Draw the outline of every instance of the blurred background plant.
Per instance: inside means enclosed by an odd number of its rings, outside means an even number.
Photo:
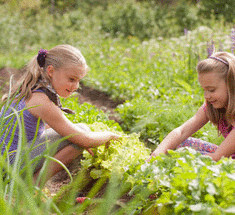
[[[230,23],[234,23],[233,9],[235,4],[233,0],[228,0],[224,2],[211,0],[207,1],[176,0],[172,1],[162,1],[158,0],[148,1],[123,0],[117,1],[111,0],[100,1],[96,0],[92,1],[78,0],[67,1],[57,0],[24,0],[20,1],[12,0],[8,1],[0,0],[1,8],[1,25],[2,39],[1,44],[5,50],[11,50],[17,47],[22,50],[23,41],[27,41],[26,48],[35,44],[41,44],[46,43],[51,44],[62,40],[75,39],[80,40],[80,36],[91,34],[96,35],[103,35],[115,37],[121,36],[125,38],[129,36],[135,37],[141,40],[160,37],[177,37],[184,34],[185,29],[189,30],[193,30],[202,25],[216,26],[216,23],[221,22],[225,26]]]
[[[203,17],[210,18],[212,17],[210,16],[215,16],[216,19],[220,19],[222,17],[228,22],[234,22],[234,17],[232,14],[234,13],[235,3],[233,0],[227,0],[223,1],[215,0],[200,0],[199,4],[198,5],[199,10],[198,11],[198,15]]]

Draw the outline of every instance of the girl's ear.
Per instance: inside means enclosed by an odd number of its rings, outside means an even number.
[[[46,70],[47,74],[49,78],[52,78],[52,76],[54,72],[54,67],[51,65],[49,65]]]

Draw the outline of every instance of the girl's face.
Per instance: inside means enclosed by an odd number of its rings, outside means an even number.
[[[74,92],[78,89],[80,80],[86,75],[86,71],[84,68],[74,67],[63,68],[57,69],[55,70],[53,66],[48,66],[47,70],[48,76],[49,76],[51,80],[51,84],[53,88],[54,88],[58,95],[64,98],[66,98],[68,97]]]
[[[224,79],[216,72],[209,72],[205,73],[199,73],[198,78],[200,84],[204,91],[204,96],[206,101],[212,104],[212,106],[216,109],[222,108],[226,108],[226,107],[228,103],[228,96],[227,87]]]

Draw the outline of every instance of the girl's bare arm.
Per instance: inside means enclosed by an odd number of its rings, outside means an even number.
[[[217,149],[214,153],[209,153],[208,155],[213,158],[212,159],[216,161],[220,160],[223,156],[226,157],[228,157],[235,153],[235,129],[233,129],[220,145],[219,145]]]
[[[33,93],[32,97],[26,103],[27,107],[38,106],[29,109],[32,115],[38,118],[39,117],[58,133],[62,136],[67,136],[71,135],[72,136],[68,139],[72,142],[82,147],[86,148],[95,147],[105,143],[112,139],[118,139],[119,136],[111,132],[86,132],[75,125],[71,121],[67,119],[63,112],[51,101],[49,99],[44,93],[37,93]]]
[[[200,107],[196,114],[191,118],[179,127],[170,132],[164,139],[156,149],[151,155],[152,156],[156,156],[160,154],[161,153],[167,153],[167,150],[172,149],[174,149],[181,143],[186,139],[205,125],[208,121],[208,119],[205,112],[202,107]]]

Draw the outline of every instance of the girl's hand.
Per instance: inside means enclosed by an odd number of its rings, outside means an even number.
[[[211,160],[218,161],[222,158],[215,153],[206,153],[205,155],[210,157],[213,159]]]
[[[108,145],[109,145],[111,140],[119,140],[121,136],[112,132],[107,131],[103,132],[103,135],[104,139],[108,140],[105,142],[106,147],[108,147]]]
[[[87,151],[93,156],[94,156],[94,152],[90,149],[92,148],[87,148]]]
[[[146,161],[147,162],[151,162],[149,161],[153,158],[151,157],[156,157],[158,154],[154,151]]]
[[[94,156],[94,154],[92,150],[92,148],[97,147],[103,144],[105,144],[105,148],[108,148],[110,143],[111,143],[111,140],[115,140],[119,141],[119,140],[121,136],[114,133],[113,132],[105,131],[106,132],[102,132],[103,136],[104,139],[107,140],[106,142],[97,144],[95,145],[91,148],[87,148],[86,150],[93,156]]]
[[[110,134],[110,139],[105,143],[106,149],[108,148],[111,142],[111,140],[115,140],[120,142],[120,140],[119,140],[121,136],[116,134],[112,132],[110,132],[109,136]]]

